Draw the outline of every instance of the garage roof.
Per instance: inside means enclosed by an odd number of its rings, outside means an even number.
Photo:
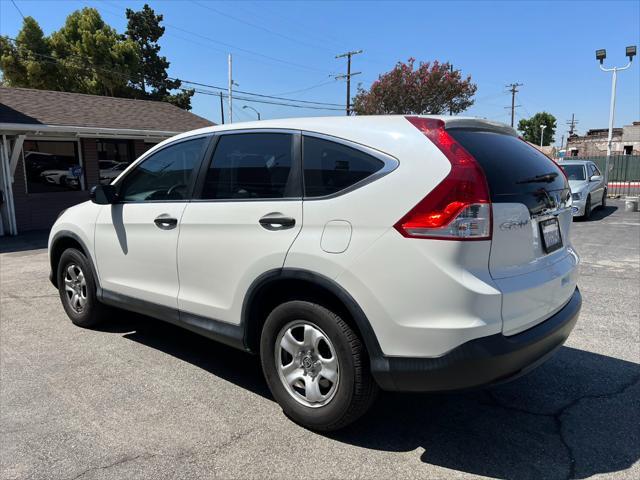
[[[19,88],[0,87],[0,130],[3,124],[47,125],[57,126],[86,127],[117,129],[125,129],[155,132],[181,132],[214,125],[214,123],[166,102],[109,97],[65,92]]]

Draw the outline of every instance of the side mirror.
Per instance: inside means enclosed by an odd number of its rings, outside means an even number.
[[[603,178],[602,176],[598,175],[593,175],[590,177],[590,181],[593,182],[598,182],[602,180]]]
[[[92,188],[90,192],[90,197],[91,201],[97,204],[103,205],[117,203],[117,190],[115,186],[111,185],[97,185]]]

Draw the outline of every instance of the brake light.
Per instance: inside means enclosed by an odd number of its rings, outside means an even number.
[[[485,240],[491,238],[491,203],[486,178],[477,161],[445,130],[443,120],[408,116],[404,117],[417,128],[439,148],[451,164],[451,172],[430,193],[393,226],[404,237],[458,240]]]

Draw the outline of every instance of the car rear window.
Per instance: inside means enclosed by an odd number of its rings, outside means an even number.
[[[372,175],[384,167],[384,162],[361,151],[332,141],[309,136],[303,136],[303,158],[305,197],[320,197],[330,195],[346,189]]]
[[[483,169],[487,178],[492,197],[536,191],[543,187],[547,192],[561,190],[566,188],[566,180],[557,164],[526,142],[514,136],[489,131],[470,129],[448,129],[447,131],[476,159]]]

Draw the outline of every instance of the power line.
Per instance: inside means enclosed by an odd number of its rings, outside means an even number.
[[[218,40],[196,32],[193,32],[184,28],[163,21],[163,25],[165,26],[202,39],[212,43],[218,44],[233,50],[243,52],[246,54],[256,56],[293,67],[310,71],[325,72],[325,71],[316,67],[293,62],[257,52],[252,50],[239,47],[229,43]],[[180,38],[183,40],[197,43],[191,39],[187,39],[182,37],[176,36],[176,38]],[[109,14],[118,16],[112,10]],[[104,7],[104,3],[100,4]]]
[[[264,98],[296,102],[298,103],[311,104],[334,106],[340,107],[341,104],[325,102],[302,100],[271,95],[261,94],[235,89],[234,91],[238,93]],[[185,80],[181,80],[181,82],[192,85],[200,86],[223,91],[227,90],[227,88],[204,83]]]
[[[320,31],[316,25],[312,26],[306,26],[301,23],[301,18],[285,17],[282,12],[274,13],[269,7],[260,9],[265,5],[268,5],[268,2],[234,2],[234,9],[242,10],[249,15],[257,15],[260,21],[264,21],[266,17],[271,17],[271,20],[275,20],[281,24],[284,24],[287,31],[297,31],[306,38],[315,37],[315,41],[321,41],[324,45],[328,42],[334,44],[336,48],[345,43],[332,37],[325,31]],[[250,3],[251,10],[244,7]]]
[[[321,87],[322,86],[335,83],[335,79],[327,81],[321,83],[315,84],[311,86],[297,90],[282,92],[273,95],[284,95],[295,94],[304,92]]]
[[[311,105],[316,107],[322,105],[336,107],[342,106],[336,103],[320,102],[305,100],[301,100],[289,98],[262,94],[240,90],[233,90],[238,93],[257,97]],[[92,69],[97,71],[101,71],[118,76],[128,81],[136,81],[121,72],[89,64],[85,62],[79,67]],[[85,60],[84,58],[72,55],[65,58],[60,58],[31,51],[30,53],[36,56],[64,65],[64,62],[70,59],[76,59]],[[171,77],[166,77],[170,80],[180,80],[180,82],[190,85],[194,85],[213,89],[226,92],[227,88],[205,83],[175,78]],[[10,37],[5,37],[10,41],[16,45],[17,40]],[[195,89],[200,93],[205,93],[204,91]],[[206,92],[212,94],[216,95],[219,93],[211,92]],[[183,91],[189,90],[187,89],[180,89]],[[301,109],[306,107],[299,106]],[[334,110],[332,107],[328,110]],[[334,109],[339,111],[338,107]],[[265,102],[257,102],[260,103],[267,103]]]
[[[296,108],[319,110],[342,111],[342,108],[329,107],[313,106],[294,104],[282,102],[276,102],[268,100],[261,100],[253,98],[246,97],[234,95],[233,98],[235,100],[240,100],[248,102],[266,104],[274,105],[285,106]],[[228,94],[221,92],[219,93],[205,90],[195,89],[195,92],[206,95],[217,96],[222,93],[223,97],[228,98]]]
[[[301,44],[309,46],[313,48],[321,49],[326,51],[330,51],[329,49],[300,40],[270,29],[262,25],[260,25],[224,12],[217,9],[207,4],[203,4],[195,0],[191,0],[192,3],[204,9],[210,10],[219,15],[225,17],[271,34],[293,42],[297,44]]]
[[[20,9],[16,3],[15,0],[11,0],[12,3],[18,12],[21,16],[24,21],[25,17]]]
[[[308,70],[324,72],[324,70],[298,63],[263,54],[247,49],[242,48],[228,43],[213,39],[213,38],[178,27],[165,22],[165,26],[169,27],[214,43],[219,44],[238,51],[244,52],[244,53],[260,57],[291,66]]]
[[[516,96],[516,100],[521,104],[516,106],[521,107],[523,107],[522,108],[527,116],[530,117],[532,116],[530,112],[526,107],[522,101],[521,96],[517,95]]]

